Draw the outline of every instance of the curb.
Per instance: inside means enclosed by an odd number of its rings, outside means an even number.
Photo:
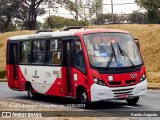
[[[7,79],[0,79],[0,82],[7,82]]]
[[[147,89],[158,90],[160,90],[160,86],[155,86],[157,87],[152,86],[148,86],[150,87],[147,87]]]

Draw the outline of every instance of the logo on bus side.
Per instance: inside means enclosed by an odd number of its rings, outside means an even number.
[[[129,77],[133,78],[137,78],[137,73],[134,73],[129,75],[131,76]]]
[[[37,70],[35,70],[35,75],[32,76],[32,78],[39,78],[39,76],[37,74]]]

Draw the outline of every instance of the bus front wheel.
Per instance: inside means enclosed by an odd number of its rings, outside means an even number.
[[[89,104],[88,97],[86,91],[82,90],[84,91],[79,92],[78,94],[78,98],[77,99],[79,104],[84,104],[85,109],[86,108],[89,108],[90,102]]]
[[[139,98],[140,97],[135,97],[131,99],[126,99],[126,101],[127,101],[129,105],[134,105],[138,102]]]

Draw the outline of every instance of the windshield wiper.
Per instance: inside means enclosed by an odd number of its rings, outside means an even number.
[[[135,66],[133,62],[125,51],[121,49],[120,45],[117,43],[118,48],[122,56],[124,56],[125,59],[127,59],[125,57],[127,57],[130,62],[135,69]]]
[[[112,43],[111,42],[112,54],[111,53],[110,58],[106,67],[109,68],[111,63],[113,59],[114,56],[116,62],[117,64],[117,58],[116,57],[114,48]]]

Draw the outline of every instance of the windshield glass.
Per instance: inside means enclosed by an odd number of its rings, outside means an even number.
[[[135,65],[135,66],[138,65],[142,64],[142,60],[140,56],[139,51],[131,35],[130,34],[122,33],[98,33],[94,34],[90,34],[84,35],[84,39],[88,55],[91,66],[92,65],[95,67],[109,67],[115,68],[120,67],[129,67]],[[127,54],[123,54],[121,51],[125,52]],[[108,64],[109,60],[110,62],[109,66],[108,65]]]

